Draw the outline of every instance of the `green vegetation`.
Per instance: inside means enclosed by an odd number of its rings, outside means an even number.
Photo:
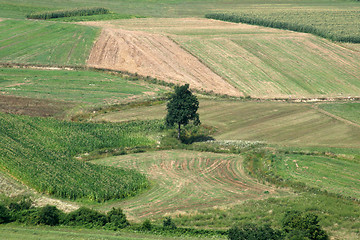
[[[86,153],[100,149],[117,148],[128,148],[153,145],[154,141],[149,136],[161,130],[162,122],[133,122],[126,124],[85,124],[42,118],[35,118],[2,114],[0,114],[0,140],[0,165],[7,172],[24,183],[40,192],[63,198],[76,199],[84,198],[93,201],[103,201],[116,198],[123,198],[131,196],[148,187],[148,182],[144,176],[133,170],[118,169],[90,164],[74,157],[82,153]]]
[[[240,140],[263,141],[267,143],[294,146],[308,147],[313,146],[327,148],[331,148],[336,147],[341,148],[358,148],[360,145],[360,129],[319,112],[310,105],[312,104],[300,103],[268,102],[251,102],[211,100],[200,99],[199,112],[203,124],[216,127],[216,131],[212,136],[218,140]],[[166,113],[166,105],[157,105],[147,108],[143,107],[97,116],[96,120],[119,122],[129,119],[133,120],[156,119],[162,118]]]
[[[19,63],[53,65],[84,65],[90,53],[94,41],[99,31],[97,28],[77,25],[43,21],[30,21],[6,20],[0,22],[0,45],[2,46],[0,52],[0,63]]]
[[[84,102],[94,104],[115,104],[129,99],[140,98],[146,98],[155,95],[164,91],[159,86],[148,84],[145,85],[143,81],[136,81],[136,79],[128,78],[100,72],[79,70],[74,71],[66,70],[42,70],[30,69],[0,68],[0,91],[10,95],[42,99],[49,99],[65,101]]]
[[[293,10],[291,9],[283,10],[270,9],[272,10],[245,11],[233,13],[210,13],[205,16],[209,18],[238,23],[243,23],[290,30],[301,32],[310,33],[335,41],[345,42],[360,43],[360,25],[358,20],[360,19],[360,12],[358,9],[352,10],[318,10],[314,11],[302,10]]]
[[[127,19],[138,18],[142,18],[142,16],[125,14],[109,13],[107,14],[96,15],[84,16],[78,16],[72,17],[60,18],[48,19],[51,21],[68,22],[72,22],[91,21],[104,21],[122,19]]]
[[[359,102],[355,102],[353,103],[332,103],[322,104],[318,105],[318,107],[326,111],[343,118],[358,124],[360,124],[360,104]]]
[[[108,14],[110,11],[108,9],[100,7],[95,7],[93,8],[82,8],[66,10],[60,10],[43,12],[33,13],[27,15],[28,20],[29,19],[40,19],[45,20],[55,18],[73,17],[76,16],[86,16],[95,15]]]

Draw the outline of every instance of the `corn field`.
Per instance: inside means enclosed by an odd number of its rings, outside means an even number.
[[[93,15],[108,14],[110,11],[108,9],[100,7],[96,7],[92,8],[80,8],[68,10],[62,10],[50,11],[34,13],[31,13],[26,16],[29,19],[41,19],[43,20],[57,18],[71,17],[76,16],[88,16]]]
[[[135,171],[91,164],[75,157],[77,155],[104,148],[147,146],[155,143],[145,135],[161,130],[162,123],[158,121],[149,121],[133,122],[122,124],[97,124],[68,122],[51,119],[0,114],[0,167],[7,172],[37,191],[72,200],[83,198],[99,202],[111,199],[119,199],[131,196],[148,187],[148,182],[145,176]]]

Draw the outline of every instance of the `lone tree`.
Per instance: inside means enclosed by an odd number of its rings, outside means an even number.
[[[167,126],[173,126],[175,123],[178,127],[178,139],[180,139],[181,125],[187,125],[191,119],[193,120],[195,125],[200,125],[199,115],[197,112],[199,105],[199,101],[198,103],[197,97],[192,94],[189,89],[189,84],[186,84],[182,86],[176,86],[175,91],[170,98],[170,100],[167,105],[167,109],[166,122]]]

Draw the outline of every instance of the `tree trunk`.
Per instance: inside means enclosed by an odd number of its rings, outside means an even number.
[[[181,127],[180,129],[181,125],[179,122],[178,127],[178,138],[180,141],[180,135]]]

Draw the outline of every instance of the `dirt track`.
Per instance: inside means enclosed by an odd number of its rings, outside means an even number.
[[[177,84],[189,83],[191,88],[219,94],[225,94],[233,96],[242,96],[242,93],[219,76],[213,72],[196,58],[183,49],[177,44],[166,36],[139,31],[132,31],[108,27],[104,27],[92,50],[87,63],[90,67],[105,68],[115,70],[127,71],[141,75],[154,77],[166,81]]]

